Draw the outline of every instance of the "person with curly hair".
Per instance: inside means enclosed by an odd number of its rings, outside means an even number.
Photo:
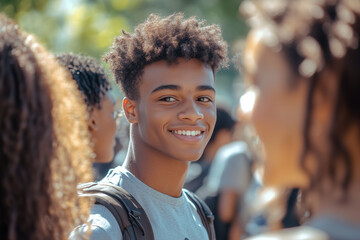
[[[88,216],[91,202],[84,199],[78,199],[76,186],[80,182],[84,182],[92,180],[91,165],[91,150],[89,146],[89,135],[86,123],[86,109],[71,77],[57,62],[55,57],[47,52],[32,36],[24,32],[14,23],[6,17],[0,14],[0,162],[0,238],[9,240],[26,239],[32,240],[45,239],[63,240],[67,239],[73,227],[85,221]]]
[[[92,146],[96,163],[109,163],[114,158],[114,152],[116,128],[116,112],[114,108],[115,103],[113,98],[110,94],[111,86],[104,69],[95,59],[90,57],[70,53],[66,54],[61,54],[57,56],[57,59],[60,64],[69,70],[79,89],[83,96],[89,112],[88,127],[91,134]]]
[[[295,1],[273,0],[252,1],[246,0],[241,6],[241,10],[247,17],[252,28],[247,38],[243,61],[245,81],[250,84],[255,101],[252,112],[249,117],[264,145],[264,174],[263,179],[265,184],[282,188],[300,188],[311,209],[311,217],[300,227],[267,234],[252,239],[331,239],[354,240],[360,238],[360,147],[360,47],[360,1],[346,0],[309,0]]]
[[[227,64],[227,45],[222,37],[220,28],[216,25],[208,25],[194,17],[184,19],[183,14],[178,13],[163,18],[152,13],[145,22],[137,26],[132,34],[125,32],[115,39],[110,51],[105,57],[124,93],[123,109],[130,126],[130,139],[128,153],[123,165],[111,170],[101,182],[113,184],[126,190],[138,201],[145,211],[150,221],[155,239],[208,239],[209,237],[195,206],[184,192],[183,187],[189,163],[196,161],[200,158],[211,136],[216,120],[215,91],[214,87],[215,75],[220,66]],[[92,239],[123,239],[123,235],[114,217],[108,209],[101,205],[96,204],[89,219],[91,223]]]

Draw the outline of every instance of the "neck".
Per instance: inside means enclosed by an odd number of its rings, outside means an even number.
[[[188,167],[188,163],[173,159],[143,142],[138,136],[137,134],[131,134],[127,156],[123,165],[126,169],[136,176],[137,178],[150,187],[160,192],[173,197],[180,197],[185,180]]]

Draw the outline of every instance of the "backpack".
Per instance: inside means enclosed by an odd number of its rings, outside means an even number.
[[[100,204],[106,207],[114,216],[121,230],[124,240],[154,240],[154,236],[151,224],[144,210],[134,197],[124,189],[115,185],[107,183],[102,183],[91,182],[87,183],[81,184],[78,187],[78,192],[80,197],[91,197],[95,198],[95,204]],[[185,193],[191,201],[196,207],[201,220],[207,231],[210,240],[215,240],[215,232],[213,223],[214,221],[214,216],[205,203],[193,193],[185,189],[183,189]]]

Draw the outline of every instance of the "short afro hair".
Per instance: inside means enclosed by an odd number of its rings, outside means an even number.
[[[72,75],[73,79],[77,82],[78,88],[81,92],[84,98],[89,110],[92,110],[95,106],[99,108],[101,107],[101,98],[105,95],[107,91],[111,89],[111,85],[108,79],[104,69],[94,58],[87,56],[80,55],[80,54],[67,53],[65,54],[59,54],[57,57],[58,62],[63,66],[69,70]]]
[[[133,34],[122,31],[123,34],[115,39],[109,53],[104,56],[104,60],[108,62],[118,84],[120,84],[123,91],[126,96],[133,100],[138,98],[138,86],[145,66],[157,61],[166,60],[169,64],[176,63],[178,58],[183,58],[187,60],[196,59],[211,67],[214,73],[218,70],[220,66],[227,66],[227,43],[223,40],[220,27],[216,25],[207,26],[205,21],[201,21],[194,17],[184,19],[183,13],[178,13],[162,18],[156,14],[151,14],[146,21],[136,27]]]

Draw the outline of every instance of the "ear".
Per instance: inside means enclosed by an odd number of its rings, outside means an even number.
[[[122,105],[125,115],[129,123],[138,123],[138,118],[137,105],[135,100],[132,100],[126,97],[123,100]]]
[[[98,126],[97,125],[97,119],[95,111],[95,109],[89,114],[88,123],[88,128],[91,133],[97,130]]]

